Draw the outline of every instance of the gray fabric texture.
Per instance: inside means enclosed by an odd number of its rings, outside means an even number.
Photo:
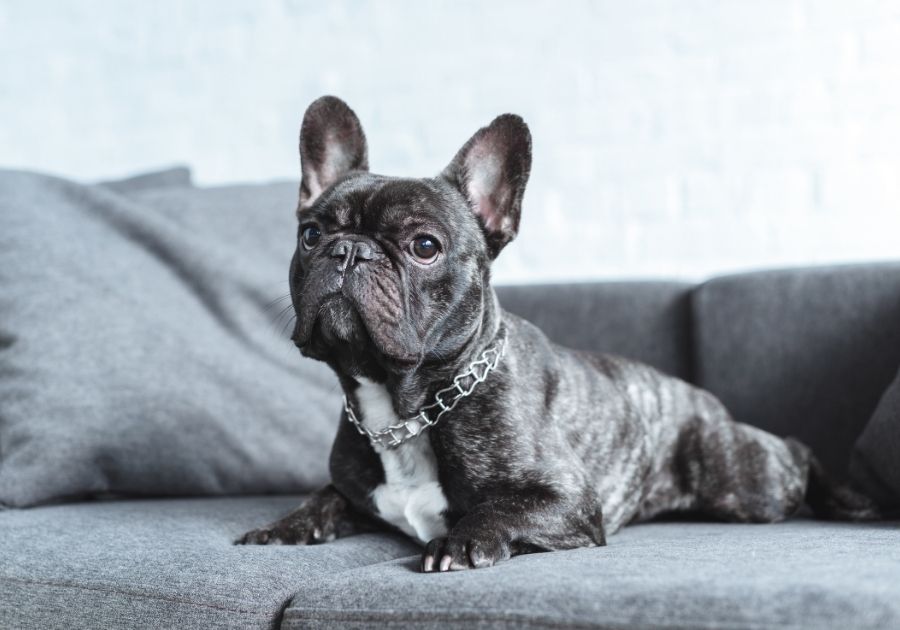
[[[891,510],[900,510],[900,371],[897,376],[884,393],[872,417],[855,445],[851,460],[850,470],[853,479],[885,508]]]
[[[114,184],[86,186],[43,175],[0,171],[0,505],[22,506],[86,495],[203,495],[307,491],[327,479],[326,461],[338,416],[340,401],[336,380],[323,364],[303,359],[287,338],[286,317],[287,272],[295,240],[296,184],[197,189],[192,186],[179,169]]]
[[[693,294],[696,382],[719,397],[738,421],[750,423],[778,435],[793,435],[811,446],[834,477],[845,478],[851,450],[900,364],[900,262],[760,272],[716,278],[697,288]]]
[[[403,536],[363,535],[324,545],[304,547],[231,545],[233,539],[250,528],[279,517],[300,503],[299,496],[115,501],[0,511],[0,628],[33,629],[64,628],[274,628],[290,598],[328,575],[412,554],[418,549]]]
[[[692,285],[674,282],[637,282],[576,283],[572,284],[498,287],[497,294],[503,307],[537,325],[553,340],[561,345],[586,351],[612,353],[649,363],[667,373],[688,380],[692,377],[690,326],[690,292]]]
[[[807,628],[811,629],[888,628],[900,626],[900,531],[897,524],[839,524],[799,520],[771,525],[745,525],[702,523],[653,523],[629,527],[610,539],[608,547],[521,556],[488,569],[423,575],[416,570],[418,558],[406,558],[360,568],[351,572],[330,574],[304,587],[284,613],[284,628],[378,628],[382,627],[451,628],[488,627],[521,628]]]
[[[294,240],[296,183],[195,189],[185,169],[87,186],[35,174],[0,172],[0,503],[15,506],[88,495],[296,492],[320,485],[336,421],[340,395],[326,367],[302,360],[281,331],[278,315]],[[417,573],[419,547],[396,535],[365,535],[315,547],[231,546],[233,538],[296,507],[298,496],[97,502],[0,511],[0,628],[172,627],[377,627],[879,628],[900,626],[900,530],[897,523],[837,524],[799,520],[768,526],[678,522],[636,525],[611,538],[609,547],[519,557],[487,570],[429,575]],[[718,393],[739,419],[781,434],[792,434],[812,445],[832,470],[845,467],[852,442],[872,416],[857,449],[890,485],[896,477],[897,386],[884,392],[900,365],[900,264],[759,273],[716,279],[695,290],[676,283],[634,283],[502,288],[503,306],[532,320],[565,345],[632,356]]]
[[[367,534],[316,546],[233,546],[230,541],[247,529],[280,516],[297,505],[301,497],[226,498],[108,501],[0,511],[0,628],[152,628],[195,627],[228,628],[305,627],[398,627],[677,628],[882,628],[900,625],[900,523],[838,524],[799,520],[773,525],[741,525],[682,522],[654,523],[629,527],[610,539],[608,547],[522,556],[485,570],[424,575],[417,571],[420,548],[401,535]]]
[[[117,192],[125,194],[138,192],[143,190],[173,187],[192,187],[192,177],[190,169],[182,166],[163,170],[139,174],[125,179],[100,182],[99,184]]]

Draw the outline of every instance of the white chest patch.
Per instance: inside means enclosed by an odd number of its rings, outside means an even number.
[[[372,494],[373,501],[380,517],[409,535],[425,543],[436,537],[444,536],[448,532],[443,514],[449,505],[438,480],[436,459],[427,435],[421,435],[392,449],[376,448],[384,468],[385,482],[377,487]],[[391,424],[399,423],[399,419],[394,411],[389,394],[384,386],[365,379],[359,379],[360,385],[355,393],[359,403],[361,421],[371,430],[380,430]]]

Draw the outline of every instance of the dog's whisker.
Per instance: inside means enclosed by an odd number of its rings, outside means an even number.
[[[268,311],[274,308],[278,307],[286,300],[292,299],[289,294],[287,295],[280,296],[270,301],[263,306],[263,310]]]
[[[279,334],[280,337],[284,337],[289,329],[293,325],[296,320],[296,315],[294,315],[283,325]]]

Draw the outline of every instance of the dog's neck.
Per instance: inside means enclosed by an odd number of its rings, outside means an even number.
[[[394,408],[400,418],[414,416],[424,404],[431,402],[434,392],[451,384],[455,376],[464,372],[490,347],[497,342],[502,326],[502,312],[493,289],[488,285],[484,293],[481,316],[471,325],[472,333],[460,344],[450,352],[435,352],[425,357],[418,365],[408,369],[397,369],[385,368],[382,374],[374,375],[366,374],[352,375],[336,370],[345,394],[352,400],[361,378],[383,383],[391,397]]]

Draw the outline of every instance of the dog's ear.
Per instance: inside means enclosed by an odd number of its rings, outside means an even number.
[[[301,127],[299,144],[302,175],[299,204],[299,211],[310,207],[325,190],[348,172],[356,170],[367,171],[368,167],[366,139],[358,118],[345,102],[335,96],[323,96],[313,102],[306,110]]]
[[[506,244],[516,236],[519,226],[523,194],[529,177],[531,165],[531,136],[527,126],[521,117],[511,114],[504,114],[494,119],[488,126],[481,129],[464,145],[441,175],[456,186],[466,198],[472,210],[478,217],[484,230],[490,255],[494,259]]]

